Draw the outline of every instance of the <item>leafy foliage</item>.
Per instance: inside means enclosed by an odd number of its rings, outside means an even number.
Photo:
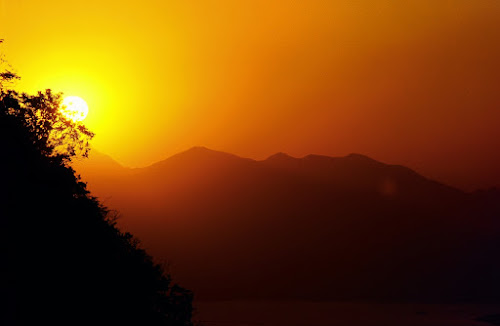
[[[83,125],[76,123],[64,117],[59,110],[61,105],[61,94],[55,94],[49,89],[44,92],[40,92],[36,95],[20,94],[11,90],[5,92],[2,96],[7,115],[14,116],[21,121],[28,132],[33,143],[41,152],[44,156],[56,158],[59,161],[68,161],[77,154],[87,156],[89,149],[89,140],[95,135]]]
[[[5,86],[11,84],[11,82],[17,79],[20,79],[18,75],[12,71],[12,67],[9,66],[3,54],[0,53],[0,91],[3,91]],[[0,46],[4,41],[5,40],[1,39],[0,38]]]
[[[0,325],[33,325],[37,324],[66,325],[100,324],[119,325],[191,325],[192,293],[175,284],[139,245],[132,235],[117,229],[112,213],[91,196],[82,182],[68,163],[76,155],[88,155],[88,140],[94,135],[83,126],[65,119],[58,110],[62,96],[48,90],[32,96],[5,89],[5,83],[17,77],[13,74],[7,73],[0,76],[0,181],[0,236],[1,246],[0,293],[6,296],[0,315]]]

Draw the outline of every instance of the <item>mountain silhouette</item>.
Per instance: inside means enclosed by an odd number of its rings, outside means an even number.
[[[500,291],[498,253],[500,224],[499,195],[497,190],[467,193],[426,178],[406,167],[382,163],[360,154],[352,154],[342,157],[310,155],[297,159],[281,152],[261,161],[248,159],[202,147],[196,147],[147,167],[126,170],[115,185],[113,172],[93,174],[91,164],[78,167],[92,192],[121,213],[120,225],[137,235],[155,257],[168,258],[173,275],[203,299],[264,298],[289,299],[348,300],[498,301]]]

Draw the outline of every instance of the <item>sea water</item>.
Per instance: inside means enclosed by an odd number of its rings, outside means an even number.
[[[344,326],[486,326],[490,324],[474,320],[478,317],[490,314],[500,313],[500,305],[486,304],[387,304],[365,303],[277,301],[215,301],[213,302],[196,302],[194,319],[202,325],[209,326]]]

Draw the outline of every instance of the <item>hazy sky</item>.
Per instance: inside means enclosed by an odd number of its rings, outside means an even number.
[[[85,124],[97,134],[93,146],[128,166],[144,166],[197,144],[253,158],[263,158],[281,150],[295,156],[310,154],[343,155],[356,151],[386,162],[408,165],[427,176],[467,188],[500,183],[500,1],[372,0],[330,1],[230,1],[24,0],[0,0],[0,38],[6,39],[2,49],[10,63],[22,77],[17,87],[30,92],[47,88],[84,98],[91,108]]]

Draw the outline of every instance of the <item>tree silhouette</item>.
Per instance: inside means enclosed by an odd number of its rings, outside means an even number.
[[[94,135],[83,126],[65,119],[58,110],[62,96],[48,90],[32,96],[7,89],[6,85],[17,76],[9,70],[0,75],[0,230],[1,251],[0,288],[4,301],[0,315],[0,325],[101,325],[191,325],[192,293],[175,284],[138,244],[131,234],[122,232],[116,227],[114,215],[93,198],[68,163],[77,155],[88,155],[88,140]]]

